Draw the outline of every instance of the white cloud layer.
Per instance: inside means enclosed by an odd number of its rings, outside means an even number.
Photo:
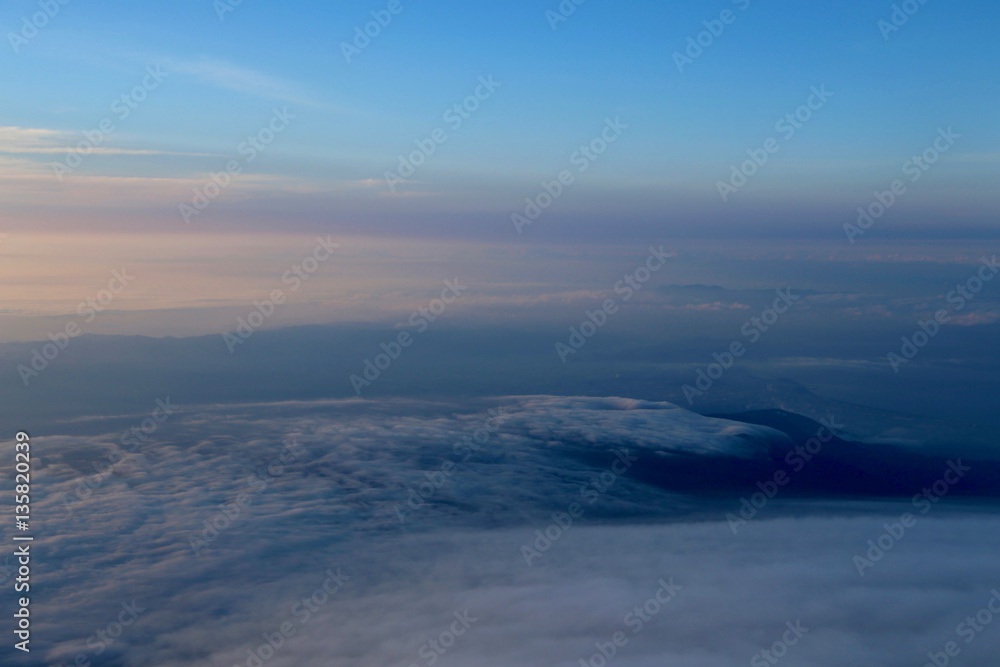
[[[626,639],[611,664],[627,667],[727,667],[746,663],[781,639],[791,621],[809,629],[789,650],[784,664],[810,666],[875,665],[890,667],[922,665],[928,651],[941,651],[948,641],[961,641],[961,665],[992,667],[1000,642],[1000,625],[985,627],[967,644],[955,634],[959,623],[985,606],[999,582],[995,565],[1000,517],[939,511],[921,519],[863,578],[852,560],[904,507],[846,504],[825,515],[815,510],[799,518],[756,519],[734,536],[725,521],[680,522],[670,514],[696,500],[639,483],[624,473],[528,566],[521,550],[576,500],[580,487],[610,469],[614,449],[725,461],[757,459],[782,435],[769,429],[702,417],[668,404],[623,399],[520,397],[463,405],[414,401],[339,401],[207,407],[172,414],[143,445],[133,448],[120,434],[34,438],[38,582],[32,589],[38,661],[3,664],[60,664],[83,654],[90,664],[171,667],[257,665],[250,655],[285,624],[294,631],[263,664],[276,667],[311,665],[390,667],[433,664],[430,640],[459,626],[464,631],[434,665],[576,667],[621,631]],[[446,482],[401,523],[397,511],[409,495],[450,461]],[[664,580],[683,587],[637,631],[635,607],[655,597]],[[456,452],[455,443],[503,422],[467,460]],[[302,604],[339,570],[349,578],[333,596]],[[142,610],[117,639],[98,634],[113,631],[125,604]],[[107,476],[93,476],[110,461],[117,462]],[[468,630],[455,619],[467,612]]]

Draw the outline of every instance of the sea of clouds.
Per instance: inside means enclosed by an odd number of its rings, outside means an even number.
[[[861,576],[856,558],[910,507],[909,499],[804,504],[756,518],[734,535],[725,517],[739,505],[710,488],[677,490],[641,481],[638,466],[694,458],[720,468],[763,459],[788,437],[770,428],[704,417],[669,404],[620,399],[529,396],[476,401],[358,400],[181,407],[136,447],[122,445],[122,432],[34,437],[33,652],[28,656],[10,654],[9,664],[125,666],[455,666],[590,665],[717,667],[744,664],[922,666],[955,641],[955,664],[993,667],[1000,642],[1000,623],[959,626],[988,606],[1000,582],[995,558],[1000,542],[1000,514],[966,501],[922,516]]]

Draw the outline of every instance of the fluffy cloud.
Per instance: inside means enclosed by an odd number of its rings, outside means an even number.
[[[34,487],[38,495],[32,608],[38,657],[46,664],[70,663],[81,655],[93,665],[246,665],[268,635],[279,645],[263,663],[276,666],[314,664],[365,666],[428,665],[454,628],[464,630],[440,658],[441,665],[579,665],[622,630],[628,638],[613,662],[629,667],[669,664],[687,667],[746,664],[799,620],[809,631],[789,652],[789,665],[868,664],[911,666],[955,637],[955,625],[987,604],[994,581],[998,519],[991,515],[959,516],[942,509],[920,520],[863,578],[852,559],[906,508],[858,503],[812,508],[788,503],[733,534],[722,517],[735,501],[714,499],[711,485],[700,490],[644,480],[638,467],[698,461],[705,471],[761,465],[790,439],[773,429],[695,415],[670,404],[618,399],[531,396],[457,403],[398,400],[207,406],[175,412],[141,443],[120,433],[36,437]],[[986,629],[962,650],[963,665],[990,665],[1000,632]],[[648,602],[670,578],[683,588],[638,630],[628,611]],[[552,538],[540,557],[527,564],[522,548],[537,541],[538,530]],[[639,461],[634,468],[607,478],[622,448]],[[569,526],[564,519],[574,501],[585,509]],[[600,491],[592,504],[582,499],[581,488]],[[282,624],[295,634],[279,638]]]

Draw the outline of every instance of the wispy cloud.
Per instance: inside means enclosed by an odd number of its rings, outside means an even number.
[[[14,126],[2,126],[0,130],[0,153],[20,155],[55,155],[69,153],[77,149],[73,145],[81,142],[80,137],[71,132],[42,128],[29,128]],[[124,148],[105,146],[94,146],[87,143],[86,154],[109,155],[163,155],[186,156],[205,156],[209,154],[199,153]]]
[[[951,318],[950,324],[964,327],[988,325],[1000,321],[1000,310],[992,309],[986,309]]]
[[[215,58],[204,57],[196,60],[168,59],[167,66],[170,71],[190,76],[203,83],[230,91],[293,104],[312,106],[329,106],[317,100],[306,92],[300,84],[252,69],[244,67]]]

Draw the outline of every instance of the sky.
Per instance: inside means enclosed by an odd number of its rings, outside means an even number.
[[[1000,90],[987,65],[998,57],[991,29],[999,10],[989,2],[964,3],[960,9],[929,1],[891,33],[878,23],[892,19],[892,3],[693,3],[674,2],[585,3],[563,18],[556,2],[514,2],[499,6],[400,2],[387,25],[357,54],[344,48],[385,5],[321,6],[315,2],[144,4],[69,2],[29,41],[8,37],[0,155],[8,229],[84,233],[96,230],[194,235],[221,230],[318,230],[416,237],[515,240],[510,217],[571,163],[573,153],[599,135],[608,118],[627,126],[530,230],[537,237],[601,240],[612,225],[618,235],[643,237],[654,227],[676,234],[799,235],[829,238],[902,173],[903,164],[932,145],[941,128],[961,136],[912,186],[887,218],[897,235],[992,234],[1000,134],[992,118]],[[188,224],[177,209],[233,158],[240,162],[241,175]],[[717,185],[771,137],[780,148],[724,203]],[[390,189],[385,175],[439,127],[446,137],[410,178]],[[284,109],[295,118],[250,162],[238,147]],[[60,181],[52,166],[88,133],[101,144]],[[799,128],[776,130],[776,123],[808,102],[814,87],[830,94]],[[6,3],[0,19],[12,34],[38,8],[32,1]],[[444,114],[478,90],[480,77],[494,81],[466,118]],[[141,102],[120,100],[146,81]],[[115,126],[111,133],[96,132],[105,119]],[[691,47],[692,62],[676,60]]]

